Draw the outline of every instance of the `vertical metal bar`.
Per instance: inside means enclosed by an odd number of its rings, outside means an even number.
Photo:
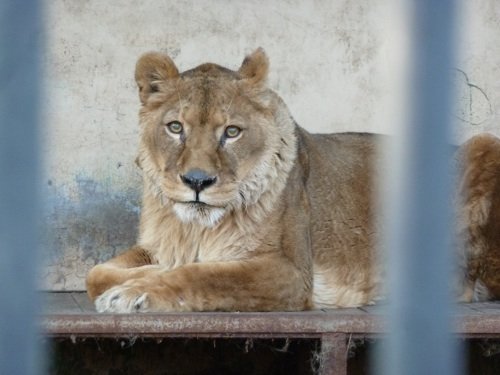
[[[0,374],[33,374],[41,370],[37,360],[37,341],[34,315],[36,306],[35,280],[37,255],[36,250],[37,203],[38,137],[37,129],[38,117],[38,101],[39,81],[38,77],[39,43],[41,28],[38,1],[1,0],[0,5]]]
[[[347,342],[345,334],[337,333],[334,334],[330,333],[321,335],[321,349],[320,360],[319,375],[347,375]]]
[[[452,259],[450,249],[451,212],[450,167],[449,139],[451,98],[449,78],[454,54],[454,34],[455,4],[453,0],[415,0],[410,3],[412,18],[411,33],[410,102],[406,127],[391,158],[394,162],[389,180],[390,189],[390,208],[388,214],[388,232],[386,245],[390,253],[389,270],[390,305],[389,310],[389,339],[379,366],[380,374],[388,375],[423,374],[457,375],[460,367],[453,338],[450,333],[452,304],[449,291]]]

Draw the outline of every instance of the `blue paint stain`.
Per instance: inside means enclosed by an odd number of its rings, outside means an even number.
[[[117,190],[105,183],[83,176],[76,176],[75,185],[70,192],[68,186],[57,186],[52,181],[45,186],[44,196],[45,198],[44,223],[42,223],[42,234],[41,243],[46,262],[51,265],[63,263],[68,252],[72,248],[72,257],[75,251],[82,264],[90,259],[95,263],[100,263],[110,258],[124,249],[133,245],[136,241],[140,209],[140,189]]]

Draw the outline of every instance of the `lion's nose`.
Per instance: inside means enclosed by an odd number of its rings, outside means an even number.
[[[181,180],[188,186],[196,192],[198,193],[208,187],[212,185],[216,182],[216,176],[212,176],[208,175],[205,171],[198,169],[192,169],[185,174],[180,176]]]

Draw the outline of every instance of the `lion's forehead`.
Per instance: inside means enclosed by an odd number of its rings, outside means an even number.
[[[230,107],[231,99],[235,94],[234,85],[222,79],[217,79],[211,76],[203,75],[183,80],[178,92],[180,103],[180,114],[186,121],[194,123],[200,123],[213,122],[221,124],[227,120],[227,111]]]
[[[177,108],[180,119],[192,124],[212,124],[216,126],[225,125],[228,121],[241,120],[256,114],[256,99],[250,95],[233,80],[224,76],[220,77],[216,77],[208,75],[195,75],[197,76],[183,79],[178,88],[179,105]]]
[[[206,107],[196,104],[191,105],[187,105],[181,109],[179,116],[180,120],[189,124],[194,125],[205,125],[209,124],[215,126],[220,126],[225,124],[229,121],[229,117],[227,112],[218,107]]]
[[[181,95],[191,102],[206,106],[215,105],[221,105],[225,102],[229,101],[231,97],[235,95],[237,86],[235,82],[231,80],[223,78],[220,78],[204,75],[203,75],[183,80],[181,85],[179,86]]]

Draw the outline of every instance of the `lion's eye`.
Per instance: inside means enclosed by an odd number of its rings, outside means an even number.
[[[234,138],[240,135],[241,131],[241,130],[239,127],[235,126],[229,126],[225,129],[225,133],[224,133],[227,138]]]
[[[173,122],[170,122],[166,125],[169,131],[174,134],[181,134],[183,131],[183,126],[180,122],[176,121],[171,121]]]

